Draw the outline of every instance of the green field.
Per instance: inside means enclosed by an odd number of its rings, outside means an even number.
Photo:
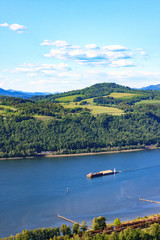
[[[0,110],[0,115],[3,115],[5,112],[6,111]]]
[[[56,98],[56,101],[61,102],[71,102],[77,97],[84,97],[84,95],[80,94],[76,95],[73,95],[59,98]]]
[[[90,104],[93,105],[94,104],[93,99],[95,98],[87,98],[89,99],[85,99],[82,101],[86,101]]]
[[[142,101],[135,103],[135,105],[144,104],[160,104],[160,100],[142,100]]]
[[[53,118],[54,117],[50,116],[36,115],[33,116],[39,120],[43,121],[47,121],[53,119]]]
[[[5,111],[5,109],[9,109],[13,111],[16,111],[16,108],[9,106],[5,105],[1,105],[0,103],[0,108],[3,108]]]
[[[121,98],[133,98],[135,96],[141,95],[140,94],[124,93],[118,93],[114,92],[109,95],[103,96],[106,97]],[[56,101],[64,103],[71,102],[73,102],[76,97],[84,97],[84,95],[80,94],[76,94],[78,95],[72,95],[64,97],[56,98]],[[91,104],[94,105],[93,99],[95,98],[87,98],[89,99],[85,99],[82,101],[86,101]]]
[[[67,104],[63,103],[62,106],[65,108],[71,108],[73,109],[78,107],[85,108],[89,109],[93,115],[101,114],[105,113],[113,115],[120,115],[124,114],[123,110],[116,108],[109,107],[97,106],[89,106],[81,105],[77,105],[74,103]]]
[[[114,92],[109,95],[105,96],[106,97],[110,96],[108,97],[119,98],[134,98],[132,97],[137,96],[141,94],[137,94],[125,93],[121,93],[117,92],[119,93]]]
[[[109,107],[97,106],[87,106],[88,109],[90,109],[92,114],[94,115],[106,113],[112,115],[120,115],[124,114],[123,110],[116,108]]]
[[[6,110],[16,111],[16,108],[10,106],[2,105],[0,103],[0,115],[4,115],[3,116],[7,115],[7,111]]]

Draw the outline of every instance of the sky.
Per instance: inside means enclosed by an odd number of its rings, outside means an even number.
[[[0,88],[18,90],[30,92],[61,92],[78,89],[90,86],[97,83],[112,82],[126,86],[138,88],[150,85],[160,84],[160,0],[136,0],[132,1],[124,0],[39,0],[1,0],[0,9]]]

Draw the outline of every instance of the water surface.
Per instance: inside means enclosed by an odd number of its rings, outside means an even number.
[[[160,205],[158,204],[139,201],[139,197],[154,200],[160,201],[160,150],[147,150],[145,151],[86,156],[55,158],[48,158],[8,160],[0,161],[0,237],[6,236],[20,232],[24,229],[31,229],[41,227],[59,226],[63,223],[69,224],[58,218],[58,214],[62,215],[71,219],[79,221],[86,220],[89,226],[93,218],[101,215],[106,217],[108,221],[113,221],[117,216],[121,220],[125,220],[160,212]],[[113,169],[115,166],[117,170],[125,170],[118,174],[91,179],[87,179],[86,176],[89,172],[96,172],[102,170]],[[65,190],[69,187],[69,193]]]

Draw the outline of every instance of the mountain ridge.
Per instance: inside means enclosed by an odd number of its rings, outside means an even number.
[[[158,85],[150,85],[146,87],[140,88],[142,90],[159,90],[160,92],[160,84],[156,84]]]
[[[0,88],[0,95],[5,96],[15,97],[26,98],[31,98],[31,97],[39,95],[44,96],[49,94],[51,93],[43,92],[32,92],[34,93],[30,92],[26,92],[20,91],[9,89],[7,90]]]

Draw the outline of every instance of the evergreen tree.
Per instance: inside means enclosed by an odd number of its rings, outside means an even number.
[[[87,230],[87,226],[85,221],[83,220],[81,224],[81,229],[83,232]]]
[[[72,229],[73,234],[77,234],[80,233],[80,227],[79,223],[74,223]]]
[[[119,219],[120,218],[116,218],[114,221],[114,225],[120,225],[121,223]]]
[[[106,222],[104,221],[108,220],[104,217],[100,216],[98,217],[93,219],[92,226],[93,230],[104,229],[106,226]]]

